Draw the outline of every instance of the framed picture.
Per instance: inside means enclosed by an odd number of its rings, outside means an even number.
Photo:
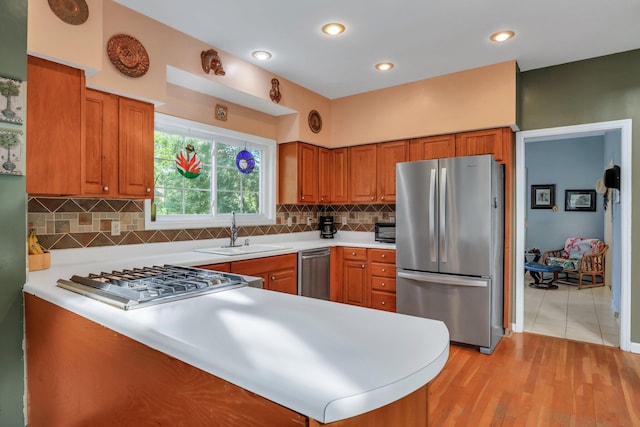
[[[3,122],[15,124],[22,124],[23,122],[24,108],[24,96],[23,85],[21,81],[1,76],[0,77],[0,122]]]
[[[9,175],[24,175],[24,158],[23,154],[24,150],[24,138],[23,131],[19,129],[9,128],[4,128],[0,127],[0,174]]]
[[[227,106],[219,104],[216,104],[215,110],[216,118],[217,120],[226,121],[228,116],[228,110]]]
[[[531,209],[553,209],[555,202],[555,185],[531,185]]]
[[[565,190],[565,211],[596,211],[596,190]]]

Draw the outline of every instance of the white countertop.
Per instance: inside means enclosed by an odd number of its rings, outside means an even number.
[[[24,291],[62,307],[151,347],[311,418],[327,423],[359,415],[402,398],[430,381],[440,372],[448,358],[449,346],[448,332],[443,322],[247,287],[209,294],[131,311],[124,311],[57,287],[56,280],[78,274],[157,264],[199,265],[290,253],[303,249],[335,245],[390,248],[394,245],[374,243],[372,233],[342,233],[342,239],[325,240],[317,238],[317,233],[300,233],[252,239],[252,243],[269,243],[288,247],[284,250],[230,257],[192,251],[197,248],[220,246],[221,241],[206,241],[136,245],[119,247],[53,251],[51,269],[30,273]]]

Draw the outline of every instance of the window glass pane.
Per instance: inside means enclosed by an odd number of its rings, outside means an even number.
[[[213,143],[211,140],[207,140],[192,138],[186,138],[186,144],[191,144],[198,155],[200,159],[203,164],[211,164],[212,158],[211,152]]]
[[[245,193],[243,199],[244,203],[243,204],[243,213],[258,213],[260,208],[259,203],[259,194],[255,193]]]
[[[210,190],[211,186],[210,166],[204,165],[202,168],[199,176],[193,179],[189,179],[183,178],[184,187],[188,189],[193,189]]]
[[[236,192],[218,191],[217,194],[216,212],[223,214],[228,214],[232,212],[242,213],[241,205],[242,205],[241,201],[240,194]]]
[[[223,168],[219,167],[217,171],[217,185],[219,189],[223,189],[229,191],[240,191],[241,189],[240,183],[241,183],[240,177],[241,173],[234,167],[233,169],[229,168]]]
[[[156,131],[154,137],[154,157],[166,159],[174,159],[176,154],[182,150],[184,137],[180,135],[174,135],[163,132]]]
[[[218,142],[217,144],[216,157],[216,164],[219,168],[220,166],[234,168],[236,167],[235,161],[237,153],[241,150],[241,148],[234,146],[229,145]]]
[[[157,214],[163,214],[161,215],[172,214],[183,214],[182,206],[183,204],[183,197],[184,193],[182,190],[174,189],[165,189],[158,198],[157,195],[154,201],[156,205]]]
[[[185,214],[200,214],[204,215],[210,213],[211,200],[211,193],[208,191],[199,191],[195,190],[185,192]]]
[[[242,185],[244,192],[259,192],[260,186],[259,171],[255,169],[251,174],[243,175],[242,179],[243,179]]]

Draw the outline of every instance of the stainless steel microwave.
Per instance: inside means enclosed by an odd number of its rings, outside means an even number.
[[[395,238],[396,234],[395,227],[395,223],[375,223],[375,241],[389,243],[395,243]]]

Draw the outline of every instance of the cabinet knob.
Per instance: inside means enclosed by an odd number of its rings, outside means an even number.
[[[381,196],[381,200],[384,200],[384,196]]]
[[[382,254],[381,256],[382,258],[386,258],[386,254]]]
[[[271,276],[271,280],[275,280],[277,278],[275,276]]]
[[[370,200],[374,200],[375,198],[376,197],[372,196],[371,195]]]
[[[302,195],[301,200],[304,200],[306,198],[303,196]]]
[[[354,252],[352,252],[352,256],[355,256],[357,254]]]
[[[365,268],[365,265],[363,264],[362,263],[361,268]]]
[[[147,187],[146,190],[147,193],[150,193],[151,192],[151,188]]]
[[[382,300],[381,305],[386,305],[386,303],[387,302],[383,301]]]
[[[103,189],[104,192],[108,192],[109,190],[109,186],[104,186]]]
[[[381,269],[382,272],[386,272],[386,269],[384,268]]]
[[[385,283],[383,281],[381,284],[382,287],[385,287]]]

